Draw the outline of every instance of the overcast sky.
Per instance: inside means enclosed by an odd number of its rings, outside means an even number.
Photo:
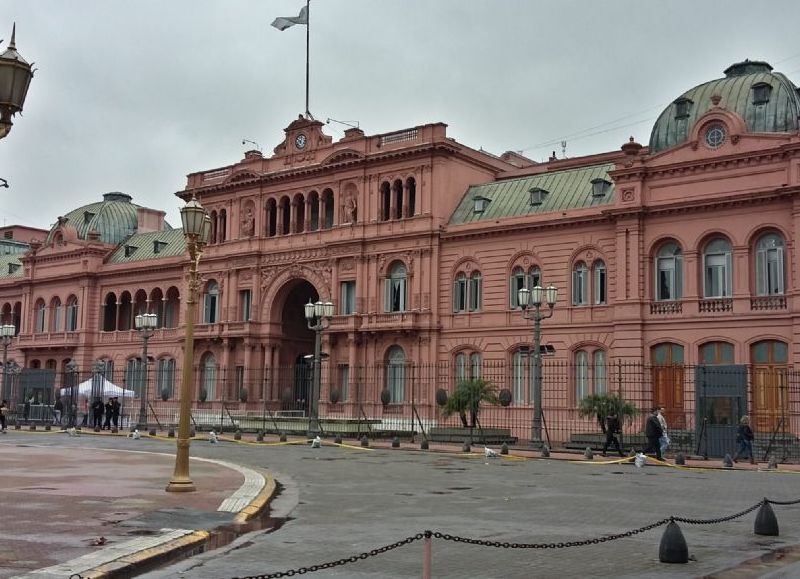
[[[666,105],[691,86],[719,77],[728,65],[746,58],[766,60],[800,84],[800,46],[797,42],[798,0],[759,2],[751,0],[686,1],[380,0],[311,0],[311,112],[319,120],[357,121],[368,135],[431,122],[447,122],[449,135],[468,145],[498,154],[514,149],[540,161],[567,141],[567,157],[616,149],[631,135],[646,145],[654,119]],[[297,16],[304,0],[3,0],[0,6],[0,51],[5,49],[16,20],[18,51],[38,69],[29,90],[23,117],[17,116],[11,133],[0,142],[0,176],[9,180],[10,189],[0,189],[0,219],[7,224],[19,223],[46,228],[67,211],[100,199],[103,192],[124,191],[137,203],[166,210],[173,225],[179,225],[177,191],[185,187],[185,174],[231,164],[243,156],[242,138],[258,142],[267,155],[282,140],[282,129],[304,110],[305,28],[299,25],[281,32],[269,25],[276,16]],[[331,122],[326,130],[337,140],[345,127]]]

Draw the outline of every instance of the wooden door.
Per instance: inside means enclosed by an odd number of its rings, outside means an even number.
[[[651,350],[653,397],[654,405],[666,408],[664,413],[668,428],[682,429],[686,427],[684,391],[684,366],[683,347],[676,344],[665,343],[654,346]]]
[[[751,347],[752,371],[752,422],[755,432],[770,433],[776,430],[780,432],[788,428],[788,425],[780,423],[786,417],[787,403],[787,369],[788,349],[786,344],[782,342],[769,340],[756,343]]]

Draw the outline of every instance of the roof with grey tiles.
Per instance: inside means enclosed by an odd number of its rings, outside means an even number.
[[[99,233],[101,242],[112,244],[118,244],[130,235],[136,232],[138,225],[137,213],[138,205],[131,203],[131,196],[117,192],[103,194],[103,201],[86,205],[73,210],[65,215],[66,222],[77,230],[79,238],[85,240],[90,231],[95,230]],[[55,229],[60,224],[56,224],[51,230],[51,236]]]
[[[21,263],[19,260],[22,254],[10,254],[6,255],[0,255],[0,279],[13,278],[19,278],[23,276],[23,268]]]
[[[483,221],[606,205],[614,201],[614,184],[607,173],[615,168],[614,164],[597,165],[556,171],[469,187],[450,220],[451,225],[462,224]],[[603,197],[594,197],[592,181],[596,179],[602,179],[611,183]],[[531,205],[531,189],[540,189],[545,191],[541,205]],[[478,196],[487,200],[484,212],[475,212],[475,200]]]
[[[724,71],[725,77],[701,84],[685,92],[662,112],[652,129],[648,150],[653,153],[673,147],[687,141],[689,133],[697,120],[713,107],[711,97],[718,94],[721,98],[720,105],[742,116],[749,132],[793,132],[799,129],[798,120],[800,113],[800,95],[796,86],[783,74],[772,72],[772,68],[768,63],[759,61],[744,61],[733,65]],[[768,101],[757,105],[754,101],[752,87],[764,83],[771,87]],[[688,116],[676,117],[678,102],[689,100]]]
[[[124,241],[110,256],[107,263],[127,263],[166,258],[181,255],[186,251],[185,240],[182,229],[171,229],[165,231],[134,234]],[[158,243],[158,249],[156,252],[156,243]]]

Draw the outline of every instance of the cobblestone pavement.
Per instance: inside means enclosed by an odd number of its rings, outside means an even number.
[[[582,464],[550,460],[510,460],[386,449],[371,451],[326,446],[316,451],[304,446],[257,446],[226,443],[212,445],[199,441],[192,443],[191,454],[270,470],[284,489],[272,505],[272,532],[264,530],[244,535],[229,545],[146,575],[149,579],[181,577],[202,579],[254,575],[339,559],[385,545],[426,529],[488,540],[526,542],[558,542],[597,537],[639,527],[671,515],[700,518],[715,517],[740,511],[766,497],[783,500],[800,498],[800,474],[750,471],[688,470],[650,466]],[[668,565],[658,562],[658,546],[664,527],[608,543],[558,550],[508,550],[433,540],[433,577],[696,577],[718,572],[776,549],[800,544],[800,506],[775,506],[781,530],[781,537],[759,537],[752,534],[754,513],[727,523],[704,526],[681,525],[693,560],[687,565]],[[313,577],[359,578],[364,577],[407,578],[421,575],[421,541],[356,563],[315,573]],[[62,441],[62,445],[124,447],[125,440],[87,437]],[[769,571],[755,562],[731,577],[759,576]],[[162,450],[171,448],[161,441],[146,440],[142,449]],[[202,485],[203,473],[193,472],[194,481]],[[36,440],[37,444],[53,444],[50,437]]]

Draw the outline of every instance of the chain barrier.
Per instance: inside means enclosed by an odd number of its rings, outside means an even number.
[[[330,562],[274,573],[232,578],[236,579],[276,579],[309,573],[357,562],[427,538],[435,538],[447,541],[495,548],[512,549],[558,549],[584,546],[604,543],[629,537],[663,526],[673,521],[694,525],[718,524],[739,518],[756,510],[765,504],[786,505],[800,504],[800,499],[788,501],[779,501],[765,498],[757,503],[739,512],[721,517],[706,519],[698,519],[674,516],[661,519],[655,522],[635,529],[588,539],[563,542],[537,543],[520,543],[477,539],[427,530],[394,543],[362,553]]]

